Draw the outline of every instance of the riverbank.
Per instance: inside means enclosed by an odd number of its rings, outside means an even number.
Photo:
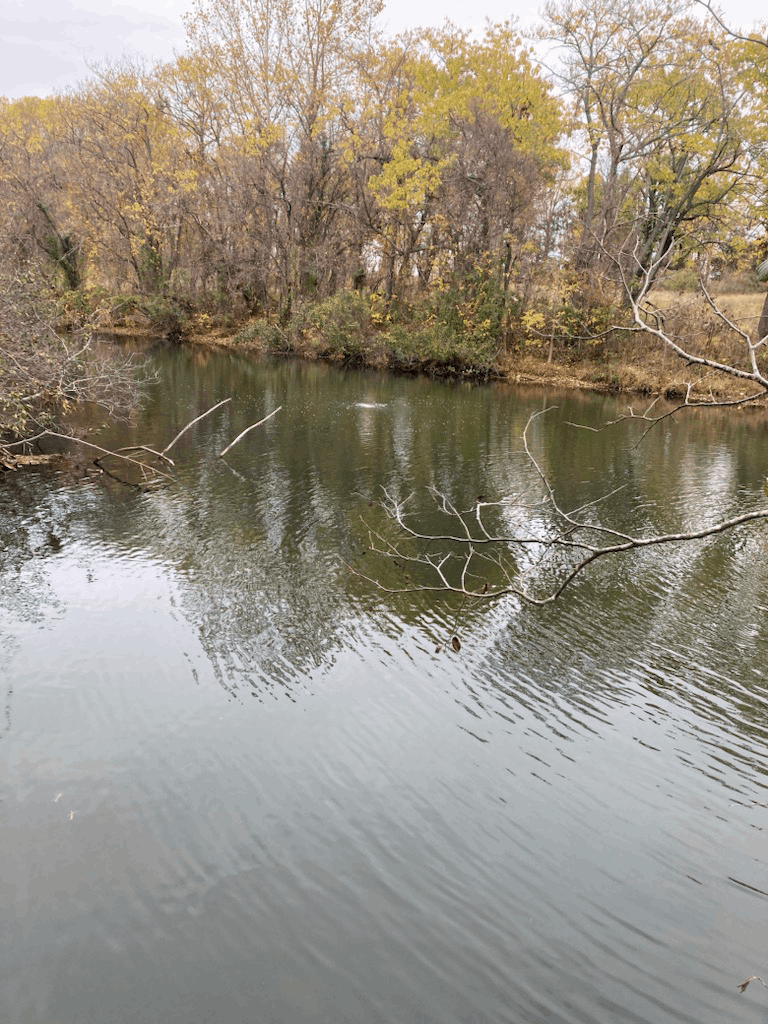
[[[753,385],[685,363],[658,340],[630,329],[615,328],[596,343],[549,337],[544,345],[538,338],[517,334],[513,339],[499,342],[443,336],[431,324],[377,325],[358,313],[345,321],[316,316],[297,327],[285,328],[265,319],[254,319],[235,330],[192,319],[180,336],[182,343],[262,355],[284,356],[386,370],[400,374],[482,381],[497,380],[517,384],[577,389],[672,399],[740,399],[754,392]],[[674,336],[706,357],[737,365],[743,360],[742,342],[717,318],[698,295],[667,292],[656,294]],[[720,301],[727,316],[748,330],[758,320],[764,296],[759,293],[721,295]]]
[[[556,333],[539,319],[522,317],[512,325],[480,321],[452,322],[448,315],[435,319],[419,307],[392,314],[377,307],[376,296],[347,292],[325,301],[298,306],[286,323],[268,318],[235,321],[227,316],[180,310],[148,300],[95,301],[84,295],[80,305],[64,304],[49,318],[60,325],[37,344],[18,351],[13,366],[29,365],[28,379],[38,378],[42,367],[48,374],[33,391],[34,403],[27,406],[8,371],[0,377],[0,433],[15,439],[26,434],[28,422],[40,422],[38,408],[91,400],[94,393],[112,409],[134,390],[132,363],[99,358],[87,343],[72,355],[61,329],[117,336],[159,338],[200,348],[217,348],[261,356],[287,357],[429,377],[587,390],[675,400],[701,401],[742,399],[755,392],[754,384],[685,363],[658,339],[627,327],[612,327],[587,337]],[[667,332],[685,348],[722,363],[747,368],[744,340],[699,297],[690,293],[658,292],[653,296]],[[728,318],[740,328],[754,333],[763,301],[762,293],[723,294],[717,299]],[[87,351],[100,373],[82,373],[83,353]],[[59,367],[61,361],[81,390],[73,393]],[[619,323],[624,311],[614,311],[607,324]],[[95,381],[99,387],[82,389],[82,379]],[[5,449],[6,463],[15,454]]]

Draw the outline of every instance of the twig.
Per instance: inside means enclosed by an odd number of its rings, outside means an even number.
[[[131,446],[126,446],[115,450],[114,454],[130,451],[144,451],[162,460],[171,466],[175,466],[173,460],[166,456],[163,452],[159,452],[152,448],[146,445],[133,445]]]
[[[761,977],[757,976],[751,976],[743,982],[737,986],[740,992],[744,992],[750,983],[754,981],[758,981],[764,987],[768,988],[768,987]]]
[[[240,434],[219,454],[219,458],[221,458],[228,452],[245,436],[252,430],[261,425],[282,409],[282,406],[279,407],[259,421],[249,426]]]
[[[223,405],[231,401],[231,398],[226,398],[212,407],[202,414],[188,423],[163,450],[159,455],[165,456],[168,452],[191,427]]]
[[[401,587],[388,587],[381,580],[346,563],[353,573],[373,584],[379,591],[395,594],[425,593],[459,594],[465,599],[493,602],[511,594],[537,606],[553,603],[588,566],[601,559],[644,548],[705,539],[749,523],[768,520],[768,509],[757,509],[696,530],[638,537],[601,524],[584,515],[622,488],[569,510],[559,504],[554,487],[531,449],[529,434],[533,423],[543,412],[532,413],[523,433],[523,449],[543,491],[542,510],[548,510],[548,521],[523,525],[519,534],[496,535],[487,529],[480,516],[480,508],[507,506],[505,502],[488,502],[479,499],[473,508],[462,512],[443,494],[431,487],[432,496],[440,512],[456,524],[456,532],[434,533],[422,532],[407,521],[413,515],[405,510],[409,499],[398,500],[385,489],[381,506],[400,536],[392,539],[364,520],[369,539],[368,550],[401,566],[424,573],[423,582],[414,580]],[[529,516],[535,513],[535,507],[517,500],[512,503],[517,512]],[[432,543],[444,544],[443,551],[427,555],[427,546]],[[401,542],[418,543],[421,549],[414,554]],[[479,524],[470,531],[471,519]]]
[[[116,451],[109,450],[90,442],[72,435],[65,434],[50,430],[46,430],[35,436],[39,438],[46,436],[56,437],[64,440],[71,441],[84,446],[101,453],[101,456],[111,456],[138,467],[144,472],[148,469],[147,465],[136,459],[133,459]],[[173,479],[170,475],[158,469],[153,469],[152,472],[167,479]]]

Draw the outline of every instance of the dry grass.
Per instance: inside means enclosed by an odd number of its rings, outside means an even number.
[[[684,349],[693,354],[747,370],[751,369],[744,340],[723,321],[700,294],[684,293],[658,289],[651,294],[651,304],[662,312],[664,332]],[[712,393],[720,397],[734,397],[752,393],[754,388],[720,374],[707,373],[688,366],[658,342],[638,334],[634,340],[620,342],[618,353],[622,361],[634,366],[640,366],[663,382],[653,390],[681,392],[688,383],[695,383],[696,395]],[[754,292],[724,293],[712,295],[719,308],[735,325],[755,337],[764,299],[764,294]]]
[[[670,398],[684,397],[690,386],[692,398],[700,401],[712,398],[738,398],[754,392],[754,387],[732,378],[688,365],[664,345],[662,341],[637,331],[618,332],[601,352],[583,349],[581,353],[556,351],[554,362],[548,363],[541,352],[513,351],[503,357],[499,369],[512,381],[523,384],[534,383],[651,395],[664,395]],[[728,364],[748,368],[743,341],[717,316],[701,295],[658,289],[652,294],[653,304],[662,312],[664,330],[688,351]],[[754,334],[765,297],[759,293],[729,293],[716,296],[718,304],[725,314],[743,329]]]
[[[756,331],[765,296],[760,292],[742,293],[720,293],[714,288],[711,295],[725,314],[743,329],[751,333]],[[659,288],[650,293],[652,302],[661,309],[685,308],[694,311],[709,309],[701,294],[676,292]]]

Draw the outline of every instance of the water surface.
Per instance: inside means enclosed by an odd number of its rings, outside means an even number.
[[[763,422],[756,417],[692,418],[663,424],[640,447],[632,425],[598,433],[574,429],[568,421],[598,425],[618,412],[613,399],[402,379],[303,364],[258,362],[174,349],[155,352],[159,382],[137,424],[104,430],[105,444],[166,443],[188,421],[227,395],[232,403],[188,433],[175,449],[176,482],[147,492],[80,472],[7,474],[0,482],[0,739],[3,853],[0,1018],[16,1024],[163,1024],[586,1022],[755,1022],[768,1020],[768,993],[754,986],[740,996],[736,984],[762,969],[768,941],[766,856],[768,735],[766,533],[764,527],[599,565],[550,608],[527,607],[512,599],[460,613],[461,653],[434,651],[456,624],[457,604],[379,594],[345,568],[364,545],[363,518],[382,485],[401,496],[433,484],[461,502],[519,491],[530,481],[519,438],[532,411],[557,406],[536,421],[531,440],[564,505],[572,507],[625,484],[600,513],[636,532],[690,528],[759,504],[766,467]],[[243,428],[282,403],[283,411],[237,446],[223,463],[216,456]]]

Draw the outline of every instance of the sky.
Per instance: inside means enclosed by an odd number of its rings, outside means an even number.
[[[169,59],[185,45],[182,17],[192,0],[4,0],[0,0],[0,94],[13,98],[28,95],[44,95],[75,84],[87,76],[89,64],[117,58],[126,53],[154,59]],[[392,33],[423,25],[437,25],[447,18],[468,29],[481,29],[486,19],[500,21],[514,15],[524,24],[535,24],[540,0],[415,0],[388,0],[381,23]],[[736,27],[747,28],[764,16],[764,0],[724,0],[721,5],[727,20]]]

